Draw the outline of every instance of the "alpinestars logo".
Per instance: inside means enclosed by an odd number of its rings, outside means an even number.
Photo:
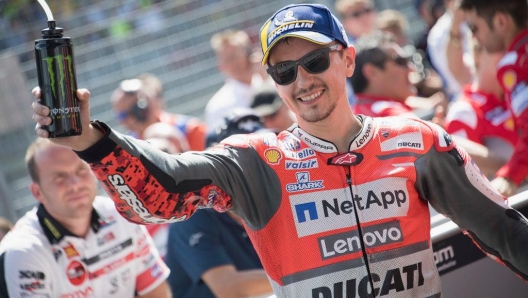
[[[363,159],[363,155],[359,153],[350,152],[346,152],[348,153],[338,155],[328,160],[328,164],[333,165],[337,165],[350,166],[359,164]]]
[[[286,190],[289,192],[296,192],[305,190],[316,189],[320,189],[324,188],[323,184],[323,180],[317,180],[311,181],[310,178],[310,173],[308,172],[297,172],[296,175],[297,182],[295,183],[290,183],[286,185]]]

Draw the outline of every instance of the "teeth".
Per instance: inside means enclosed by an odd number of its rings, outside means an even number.
[[[320,91],[318,92],[306,97],[300,97],[301,101],[305,102],[310,101],[321,95],[324,92]]]

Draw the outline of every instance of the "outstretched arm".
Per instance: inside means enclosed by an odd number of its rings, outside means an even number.
[[[525,251],[528,244],[528,222],[524,216],[517,211],[509,207],[506,199],[497,192],[465,151],[452,142],[450,136],[439,126],[429,124],[436,140],[436,145],[425,155],[416,160],[417,178],[416,187],[421,197],[429,201],[432,206],[439,212],[447,216],[463,230],[465,234],[471,237],[475,244],[489,256],[508,267],[524,279],[528,281],[528,256]]]

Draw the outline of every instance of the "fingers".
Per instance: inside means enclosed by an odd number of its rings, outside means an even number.
[[[48,138],[49,136],[49,132],[41,128],[41,125],[37,123],[35,129],[35,133],[36,131],[37,136],[44,138]]]
[[[32,118],[36,123],[35,130],[36,134],[40,137],[47,138],[49,135],[48,131],[41,127],[45,125],[50,125],[52,121],[49,116],[50,112],[49,108],[41,104],[40,101],[34,101],[31,106],[33,113]],[[40,89],[37,85],[31,92],[34,97],[38,100],[41,95]]]
[[[40,87],[38,86],[34,88],[33,88],[31,92],[35,98],[39,99],[40,97]]]
[[[36,114],[42,116],[47,116],[51,113],[50,112],[48,107],[41,104],[40,102],[36,101],[34,102],[33,102],[31,106],[33,110],[34,114]],[[35,117],[34,120],[36,120]]]
[[[47,107],[43,106],[44,108],[38,110],[41,111],[47,111],[46,113],[38,112],[33,113],[32,119],[39,124],[44,125],[51,125],[52,120],[51,119],[48,115],[49,115],[49,110]]]
[[[89,90],[82,88],[77,90],[77,96],[79,100],[84,101],[88,100],[90,98],[90,94]]]

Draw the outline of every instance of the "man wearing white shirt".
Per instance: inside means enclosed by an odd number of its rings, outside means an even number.
[[[225,30],[212,36],[211,41],[211,45],[215,52],[218,62],[218,68],[226,77],[225,84],[214,94],[205,107],[205,121],[209,131],[213,131],[222,121],[228,112],[236,108],[250,108],[252,91],[251,88],[251,83],[254,72],[254,68],[251,59],[252,50],[251,45],[251,40],[245,31]]]
[[[458,22],[460,28],[451,28],[454,21],[454,0],[445,0],[446,11],[437,21],[430,31],[427,40],[427,50],[432,64],[434,68],[441,77],[444,83],[444,90],[451,101],[462,91],[460,81],[454,74],[450,66],[451,65],[448,59],[454,59],[454,53],[450,50],[451,58],[447,54],[447,46],[456,46],[461,50],[458,54],[459,61],[466,61],[470,59],[469,45],[469,41],[471,34],[466,24]],[[462,66],[464,66],[465,62],[461,62]],[[465,71],[469,72],[467,66]]]

